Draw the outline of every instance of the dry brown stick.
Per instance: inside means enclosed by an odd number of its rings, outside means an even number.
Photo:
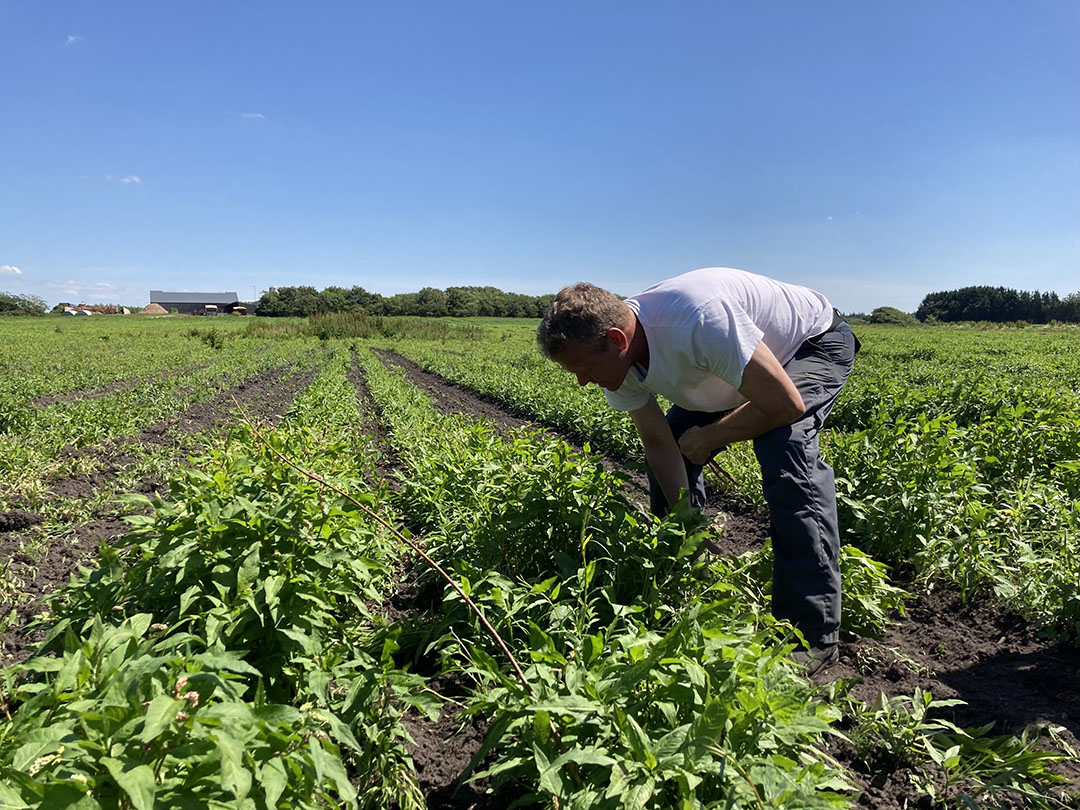
[[[726,478],[733,487],[738,487],[736,480],[714,459],[710,459],[708,463],[712,469]]]
[[[400,541],[418,554],[451,585],[467,604],[509,660],[518,678],[533,698],[538,697],[519,664],[500,635],[485,617],[478,607],[451,576],[416,544],[408,539],[394,526],[354,497],[316,473],[296,463],[271,444],[248,417],[242,407],[234,398],[235,403],[245,424],[253,431],[259,441],[286,464],[312,480],[344,497],[394,534]]]

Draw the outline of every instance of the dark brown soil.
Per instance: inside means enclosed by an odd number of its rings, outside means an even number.
[[[315,374],[314,370],[289,376],[290,367],[277,367],[261,371],[233,388],[220,392],[207,402],[197,404],[178,417],[146,428],[135,437],[116,439],[98,448],[66,449],[62,455],[69,458],[94,454],[104,465],[99,471],[50,481],[50,490],[55,496],[65,498],[87,498],[112,481],[127,466],[134,462],[132,445],[160,445],[179,446],[182,452],[196,452],[200,447],[185,444],[185,439],[207,430],[224,430],[233,422],[230,418],[237,401],[251,419],[272,421],[284,414],[298,394],[307,388]],[[3,535],[0,541],[0,565],[6,564],[6,578],[21,583],[20,591],[30,597],[16,607],[17,621],[0,639],[0,665],[26,660],[38,639],[25,634],[26,625],[37,617],[42,607],[42,598],[67,582],[71,574],[94,557],[100,543],[114,543],[126,534],[126,523],[110,504],[87,522],[67,529],[64,536],[49,540],[44,556],[35,560],[21,551],[23,544],[34,539],[34,535],[25,531]],[[144,493],[160,491],[163,482],[146,480],[135,488]],[[0,617],[9,615],[13,605],[0,603]]]
[[[1045,724],[1060,728],[1060,736],[1074,751],[1080,748],[1080,648],[1044,641],[1026,620],[993,604],[964,605],[955,591],[943,588],[930,592],[909,603],[908,617],[894,624],[881,642],[863,639],[841,645],[841,659],[818,681],[825,682],[841,678],[860,678],[851,695],[871,704],[881,692],[890,697],[913,694],[916,688],[931,692],[936,699],[961,699],[965,706],[938,709],[934,714],[967,729],[993,722],[992,735],[1017,734],[1034,725]],[[903,774],[881,770],[859,761],[849,746],[836,752],[863,781],[865,791],[858,806],[886,810],[910,806],[912,791]],[[1055,769],[1069,780],[1071,792],[1080,790],[1080,763],[1069,760]],[[1038,747],[1061,751],[1048,737]]]
[[[0,533],[5,533],[25,529],[42,522],[42,517],[36,513],[21,509],[13,509],[5,512],[0,512]]]
[[[50,540],[41,558],[31,558],[20,550],[23,535],[6,535],[0,543],[0,559],[7,561],[6,578],[19,584],[19,592],[29,598],[16,605],[0,603],[0,615],[7,617],[14,608],[17,617],[12,626],[0,635],[0,667],[26,660],[32,653],[34,647],[45,631],[29,631],[27,625],[41,617],[43,598],[66,583],[79,566],[88,562],[96,553],[100,543],[113,543],[127,532],[127,524],[117,515],[108,515],[76,527],[66,536]]]
[[[452,699],[464,696],[468,690],[457,676],[440,676],[430,680],[428,686],[450,701],[445,703],[437,723],[411,716],[403,717],[403,723],[415,742],[407,747],[417,768],[418,780],[430,810],[500,810],[510,804],[514,797],[505,793],[487,794],[491,780],[483,779],[465,783],[459,783],[473,757],[480,749],[488,731],[488,726],[473,723],[463,716],[462,707]],[[478,773],[495,763],[495,753],[490,751],[472,772]]]
[[[354,351],[352,362],[346,376],[356,391],[358,408],[361,415],[361,424],[363,432],[372,437],[377,454],[376,461],[376,474],[381,481],[385,481],[393,490],[400,491],[400,484],[392,473],[401,466],[389,442],[389,431],[377,415],[377,410],[372,399],[363,368],[359,364]]]
[[[1047,723],[1061,728],[1061,739],[1074,750],[1080,749],[1080,649],[1046,642],[1024,619],[993,605],[964,606],[955,591],[942,587],[909,603],[907,618],[899,618],[882,641],[860,639],[842,644],[840,661],[816,679],[822,684],[841,678],[859,679],[851,695],[871,703],[881,691],[890,697],[911,696],[917,686],[939,699],[956,698],[968,705],[941,710],[938,716],[968,728],[995,722],[992,734],[1015,734],[1034,724]],[[857,806],[885,810],[932,806],[913,786],[909,772],[886,762],[861,762],[850,745],[838,743],[832,753],[850,769],[862,790]],[[483,417],[509,429],[532,426],[531,422],[471,390],[453,384],[391,351],[380,351],[383,361],[399,366],[420,389],[430,393],[440,410]],[[759,547],[768,536],[767,513],[719,493],[710,495],[709,513],[727,513],[727,529],[718,540],[723,554],[735,555]],[[421,750],[413,754],[425,762],[446,761],[448,767],[425,776],[433,795],[444,795],[450,783],[436,786],[440,779],[452,778],[461,756],[467,762],[480,742],[431,730],[416,737]],[[1072,793],[1080,789],[1080,763],[1069,761],[1055,769],[1069,780],[1067,787]],[[622,459],[609,459],[641,486],[645,475]],[[1042,748],[1062,750],[1044,737]],[[469,807],[465,804],[431,804],[435,807]],[[581,449],[579,437],[564,437]]]

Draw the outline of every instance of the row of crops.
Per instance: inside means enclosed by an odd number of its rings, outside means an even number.
[[[693,559],[706,529],[688,509],[656,522],[628,497],[623,476],[542,433],[500,433],[490,423],[441,413],[410,383],[358,341],[280,341],[255,352],[242,334],[174,337],[207,346],[238,381],[262,366],[311,363],[319,373],[274,429],[243,424],[171,475],[165,498],[128,497],[134,531],[56,596],[37,657],[4,671],[0,729],[0,807],[426,807],[407,729],[447,712],[485,732],[469,770],[496,797],[489,806],[592,808],[846,807],[859,799],[855,781],[835,753],[842,742],[863,759],[886,758],[910,768],[915,793],[976,806],[1018,800],[1034,806],[1063,806],[1050,771],[1060,756],[1039,751],[1040,740],[957,727],[934,713],[940,703],[922,692],[867,704],[850,696],[850,683],[815,688],[788,659],[794,632],[767,614],[768,548],[736,558]],[[1074,632],[1075,598],[1065,588],[1070,561],[1046,556],[1068,551],[1077,513],[1049,514],[1075,495],[1067,443],[1077,430],[1076,398],[1049,364],[1035,364],[1055,396],[1029,396],[1011,424],[1001,413],[1008,400],[1002,369],[960,362],[984,403],[962,417],[918,403],[916,376],[942,370],[945,353],[892,374],[902,347],[884,332],[874,335],[825,451],[845,476],[845,632],[861,636],[880,635],[908,597],[878,560],[911,562],[924,580],[947,575],[972,598],[996,591],[1060,634]],[[533,359],[527,330],[498,325],[483,343],[397,341],[392,347],[420,363],[630,458],[638,453],[625,424],[587,392]],[[1060,455],[1028,462],[1025,492],[1044,506],[984,519],[978,545],[998,554],[980,567],[943,555],[962,549],[947,521],[971,531],[974,502],[993,511],[1009,496],[1002,482],[1021,468],[1024,449]],[[994,422],[1011,425],[1011,438],[1040,425],[1024,447],[1001,446],[991,462],[971,439]],[[725,461],[747,499],[757,498],[750,460],[733,451]],[[932,474],[967,464],[976,490],[961,498]],[[887,472],[877,468],[877,441],[899,441]],[[415,542],[459,584],[453,588],[411,550]],[[915,531],[900,523],[921,508],[932,517]],[[367,428],[375,418],[388,432],[376,443]],[[107,428],[112,437],[134,429],[135,420]],[[1,437],[34,435],[30,423]],[[931,450],[950,461],[927,468]]]
[[[298,341],[260,342],[237,333],[178,328],[140,319],[149,333],[141,333],[108,321],[77,329],[46,324],[0,324],[0,335],[6,350],[0,360],[0,507],[48,499],[47,480],[93,470],[93,453],[79,453],[85,448],[101,448],[110,439],[130,436],[147,427],[176,416],[262,370],[275,367],[310,368],[317,361],[311,345]]]

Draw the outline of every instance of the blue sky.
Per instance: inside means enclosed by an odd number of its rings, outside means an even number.
[[[509,2],[47,2],[0,0],[0,290],[41,295],[48,301],[146,303],[149,289],[236,290],[244,298],[271,285],[358,285],[384,294],[455,285],[488,285],[536,295],[585,279],[627,295],[671,275],[702,266],[735,266],[818,288],[845,312],[889,305],[913,311],[925,293],[978,283],[1070,293],[1080,289],[1080,9],[1075,0],[1007,2]]]

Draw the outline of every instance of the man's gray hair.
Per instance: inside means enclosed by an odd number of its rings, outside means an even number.
[[[613,293],[587,282],[580,282],[560,290],[537,329],[537,341],[540,351],[549,359],[556,360],[562,351],[566,342],[571,341],[587,348],[600,348],[607,338],[608,330],[613,327],[623,327],[627,319],[627,306]]]

